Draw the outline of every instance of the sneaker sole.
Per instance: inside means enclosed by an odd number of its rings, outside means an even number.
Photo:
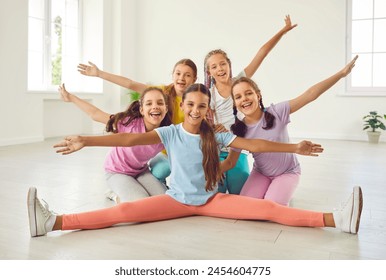
[[[29,221],[30,231],[31,237],[36,237],[37,235],[37,231],[36,212],[36,204],[35,202],[36,198],[37,190],[35,187],[31,187],[28,192],[27,201],[28,211]]]
[[[354,187],[354,204],[352,216],[351,226],[350,231],[355,234],[358,233],[359,229],[360,221],[363,205],[363,197],[361,187]]]

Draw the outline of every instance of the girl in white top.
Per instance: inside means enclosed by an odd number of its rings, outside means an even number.
[[[185,115],[183,124],[160,128],[153,131],[136,134],[119,134],[104,136],[93,136],[89,137],[75,136],[66,137],[64,141],[54,146],[59,148],[58,153],[69,154],[80,149],[85,146],[103,146],[107,145],[118,146],[149,145],[162,142],[169,153],[172,170],[170,189],[163,195],[154,196],[132,202],[121,203],[114,207],[93,211],[75,214],[57,215],[50,211],[47,205],[41,203],[37,196],[37,188],[30,188],[27,199],[31,236],[40,236],[54,230],[93,229],[109,227],[120,223],[157,221],[195,215],[201,215],[225,218],[255,220],[267,220],[293,226],[324,227],[337,227],[347,232],[356,233],[358,230],[362,205],[362,196],[360,188],[355,188],[352,195],[343,209],[334,213],[325,213],[285,207],[268,200],[263,200],[237,195],[217,193],[217,183],[222,175],[219,157],[219,145],[249,150],[253,152],[295,152],[299,154],[315,156],[323,150],[320,145],[305,140],[298,144],[285,144],[256,139],[243,139],[228,132],[215,134],[213,128],[205,119],[209,107],[210,93],[203,84],[194,84],[185,91],[181,107]]]
[[[205,85],[211,90],[211,102],[210,104],[212,117],[215,124],[223,125],[217,127],[216,131],[230,130],[230,126],[235,122],[236,112],[231,95],[231,88],[233,80],[232,75],[231,62],[226,53],[220,49],[210,51],[206,56],[204,61],[205,73]],[[220,184],[219,189],[222,192],[226,192],[234,194],[239,194],[244,183],[247,179],[249,175],[249,168],[247,154],[245,153],[240,155],[236,165],[234,168],[226,172],[224,181]],[[250,63],[236,78],[243,77],[252,77],[270,51],[275,47],[284,34],[296,27],[297,25],[292,25],[290,17],[287,15],[285,19],[285,26],[267,42],[261,47]],[[228,157],[229,149],[222,149],[219,159],[224,160]]]

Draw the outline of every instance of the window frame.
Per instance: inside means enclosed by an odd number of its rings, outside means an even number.
[[[356,87],[352,86],[352,75],[349,75],[346,79],[346,91],[344,96],[360,96],[364,97],[377,96],[386,96],[386,87]],[[358,53],[352,53],[352,21],[353,23],[352,14],[352,10],[353,0],[347,0],[346,29],[346,34],[347,38],[346,43],[347,44],[346,49],[346,58],[347,62],[351,61],[353,57]],[[374,22],[374,4],[373,6],[373,14],[372,19]],[[367,53],[373,54],[376,53],[372,48],[372,51]],[[374,27],[372,30],[372,38],[374,38]],[[373,79],[373,72],[370,77]],[[360,52],[358,61],[360,61]]]
[[[42,59],[43,63],[41,71],[43,72],[42,83],[40,86],[31,86],[29,82],[29,78],[28,76],[27,89],[28,92],[57,92],[57,85],[52,85],[52,69],[51,65],[53,61],[51,46],[51,42],[52,38],[51,33],[52,29],[51,14],[52,0],[43,0],[44,4],[44,8],[43,17],[44,15],[43,24],[44,24],[43,29],[44,30],[42,38],[41,37],[43,49]],[[83,27],[82,16],[83,12],[82,10],[83,4],[83,0],[76,0],[78,3],[78,29],[77,36],[78,38],[77,55],[80,61],[82,58],[82,44],[83,35],[82,25]],[[63,68],[65,56],[62,51],[62,61],[61,65],[62,69],[61,76],[62,74],[62,82],[63,80],[63,74],[65,77],[65,72],[63,72]],[[30,53],[29,38],[28,40],[28,58]],[[31,75],[30,74],[30,70],[28,66],[27,76]],[[63,39],[62,44],[62,49],[64,48],[65,42]],[[28,19],[31,17],[30,12],[28,12]],[[28,63],[30,63],[29,58],[28,59]],[[28,29],[28,34],[30,32]],[[65,37],[65,35],[61,38]]]

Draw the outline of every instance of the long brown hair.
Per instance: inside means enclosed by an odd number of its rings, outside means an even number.
[[[168,104],[168,98],[160,88],[156,87],[147,87],[140,96],[139,100],[136,100],[131,103],[126,111],[120,112],[110,116],[110,118],[106,125],[106,132],[118,133],[118,123],[121,122],[125,126],[129,125],[133,120],[138,118],[142,118],[140,111],[140,109],[143,104],[144,98],[147,93],[154,90],[159,91],[162,95],[166,104]],[[171,124],[171,116],[169,109],[164,118],[161,122],[160,126],[167,126]]]
[[[202,163],[204,171],[206,182],[205,187],[206,191],[212,191],[217,184],[217,183],[221,178],[220,168],[219,149],[218,144],[216,140],[214,130],[213,128],[205,118],[201,123],[200,128],[201,148],[203,155],[203,159]],[[199,92],[209,97],[208,107],[209,107],[211,96],[209,89],[205,85],[197,83],[188,87],[185,91],[182,97],[182,101],[184,101],[188,93],[195,92]]]
[[[274,126],[275,122],[275,116],[268,112],[265,107],[263,103],[261,94],[260,94],[260,98],[259,105],[261,111],[263,112],[265,124],[262,128],[266,130],[270,129]],[[247,127],[245,123],[236,117],[235,123],[231,126],[231,131],[236,135],[240,137],[244,137],[247,131]],[[252,79],[245,77],[240,77],[240,78],[233,82],[231,90],[233,101],[234,99],[233,90],[236,85],[241,83],[243,82],[248,83],[256,94],[259,94],[260,90],[257,85]]]
[[[171,118],[173,119],[173,116],[174,102],[177,95],[175,88],[173,83],[165,87],[164,92],[168,95],[169,99],[168,105],[170,114],[171,114]],[[174,73],[177,66],[180,65],[184,65],[188,66],[192,69],[194,76],[194,78],[197,78],[197,67],[195,63],[190,59],[185,58],[180,60],[174,65],[172,74],[173,73]]]

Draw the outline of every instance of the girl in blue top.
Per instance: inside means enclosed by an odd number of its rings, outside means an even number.
[[[154,196],[132,202],[121,203],[114,207],[82,213],[63,215],[56,215],[48,209],[48,205],[42,203],[37,197],[37,188],[30,188],[27,199],[31,236],[38,236],[54,230],[93,229],[109,227],[120,223],[156,221],[196,215],[201,215],[225,218],[253,220],[268,220],[287,225],[317,227],[337,227],[347,232],[356,233],[358,230],[362,205],[362,198],[361,189],[356,187],[348,202],[342,210],[332,213],[326,213],[290,208],[271,201],[217,192],[217,184],[221,177],[222,171],[219,156],[219,146],[229,146],[235,148],[246,149],[253,152],[288,152],[314,156],[323,151],[320,145],[305,140],[298,144],[277,143],[264,140],[239,138],[228,132],[215,134],[213,128],[205,119],[209,107],[210,92],[203,84],[194,84],[183,93],[181,108],[185,114],[184,123],[156,129],[145,133],[126,133],[103,136],[92,136],[88,137],[76,136],[66,137],[64,141],[54,146],[59,148],[58,153],[69,154],[86,146],[120,146],[149,145],[162,142],[169,153],[171,168],[171,181],[170,188],[165,195]]]

